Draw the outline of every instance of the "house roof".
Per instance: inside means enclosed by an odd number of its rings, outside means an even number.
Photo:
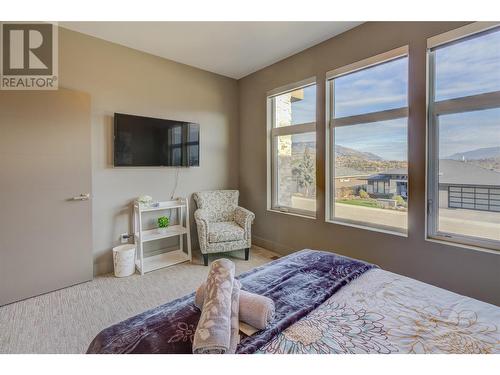
[[[368,175],[369,173],[357,170],[349,167],[339,166],[340,167],[335,167],[335,176],[336,178],[345,177],[363,177]]]
[[[480,185],[500,185],[500,173],[498,172],[486,169],[472,163],[446,159],[439,159],[439,184]]]
[[[439,184],[471,185],[480,186],[478,185],[491,186],[500,186],[500,172],[486,169],[470,162],[466,162],[447,159],[439,159]],[[342,177],[363,177],[369,180],[383,180],[387,179],[392,175],[408,175],[407,168],[397,168],[367,176],[368,173],[346,167],[337,167],[335,175],[337,178]]]
[[[387,179],[389,176],[394,175],[408,175],[408,172],[406,168],[394,168],[396,169],[391,169],[386,171],[373,174],[367,177],[367,179],[372,180],[378,180]]]

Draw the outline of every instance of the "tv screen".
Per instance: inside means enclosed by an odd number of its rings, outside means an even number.
[[[199,124],[131,115],[115,113],[114,118],[114,166],[199,166]]]

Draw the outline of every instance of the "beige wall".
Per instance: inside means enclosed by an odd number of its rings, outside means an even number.
[[[373,262],[388,270],[405,275],[479,299],[500,305],[500,255],[425,241],[425,155],[426,99],[426,38],[459,27],[463,23],[392,23],[382,22],[365,24],[257,72],[238,81],[239,91],[240,140],[239,183],[242,204],[256,213],[256,219],[254,227],[255,242],[284,253],[305,248],[324,249]],[[324,159],[325,153],[325,117],[324,112],[325,72],[407,44],[409,45],[409,104],[410,108],[409,125],[409,234],[407,238],[344,226],[325,223]],[[318,173],[317,184],[318,214],[315,220],[266,211],[266,91],[290,83],[312,77],[317,76],[317,161]]]
[[[112,168],[112,121],[114,112],[120,112],[155,117],[188,121],[200,123],[202,145],[199,167],[181,169],[176,196],[185,196],[201,189],[238,188],[238,149],[237,84],[235,80],[170,61],[64,29],[60,29],[59,60],[60,86],[89,93],[91,97],[92,119],[93,237],[94,271],[100,273],[111,271],[112,265],[111,248],[117,244],[119,235],[130,230],[130,215],[129,202],[140,194],[148,194],[159,200],[169,198],[174,184],[175,168]],[[197,233],[193,230],[193,241]]]

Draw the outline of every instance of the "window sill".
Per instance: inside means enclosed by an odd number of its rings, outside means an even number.
[[[500,251],[495,249],[483,247],[476,245],[467,244],[451,239],[439,236],[432,237],[430,236],[426,236],[425,239],[427,241],[443,245],[446,245],[454,247],[459,247],[465,249],[493,254],[500,255]]]
[[[360,229],[377,232],[396,236],[406,238],[408,238],[408,233],[399,232],[394,230],[384,229],[365,225],[336,220],[325,220],[326,223],[335,224]]]
[[[302,218],[316,220],[317,218],[315,214],[308,215],[291,211],[288,211],[288,212],[277,209],[269,209],[268,207],[267,211],[269,212],[282,214],[299,217]]]

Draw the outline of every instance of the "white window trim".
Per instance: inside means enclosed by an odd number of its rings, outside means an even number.
[[[476,22],[460,28],[429,38],[427,42],[427,95],[426,174],[426,240],[477,249],[487,249],[500,250],[500,241],[445,232],[438,230],[438,199],[439,195],[438,156],[438,115],[459,113],[485,109],[500,108],[500,91],[461,97],[435,102],[434,97],[434,54],[433,49],[440,46],[500,26],[500,22]]]
[[[334,213],[335,191],[335,187],[333,182],[335,178],[334,157],[334,129],[335,127],[382,121],[408,117],[409,111],[409,104],[405,107],[345,117],[334,118],[334,79],[361,70],[409,55],[409,47],[406,45],[368,58],[337,68],[326,73],[326,91],[325,95],[326,101],[325,121],[326,125],[325,150],[325,222],[378,232],[404,237],[408,237],[408,229],[404,231],[396,228],[389,228],[383,225],[371,224],[343,219],[335,218]],[[409,76],[409,69],[407,73]]]
[[[267,124],[267,130],[266,134],[267,142],[266,146],[267,162],[267,210],[271,212],[286,214],[309,219],[316,219],[316,211],[307,211],[285,206],[281,206],[277,204],[278,188],[277,179],[276,160],[277,154],[274,153],[276,137],[282,135],[288,135],[312,132],[316,132],[316,122],[293,125],[282,127],[273,127],[274,110],[273,105],[273,100],[276,96],[302,88],[317,84],[316,77],[311,77],[301,81],[285,85],[266,92]]]

